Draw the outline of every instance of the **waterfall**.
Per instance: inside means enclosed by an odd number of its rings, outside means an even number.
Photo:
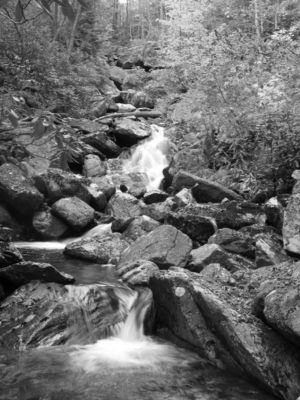
[[[111,332],[113,336],[99,340],[94,344],[82,346],[77,346],[71,355],[71,364],[87,372],[94,372],[99,370],[104,363],[108,365],[127,367],[137,366],[142,368],[149,367],[157,369],[161,367],[162,363],[174,363],[179,354],[173,345],[160,342],[150,337],[144,335],[143,329],[146,315],[152,303],[152,292],[148,289],[140,289],[137,291],[125,291],[124,289],[116,287],[113,291],[118,295],[120,303],[120,308],[127,307],[129,310],[126,320],[122,323],[118,324]]]
[[[124,173],[145,173],[148,178],[147,190],[152,190],[158,188],[163,178],[163,169],[168,166],[167,154],[168,154],[169,143],[168,139],[164,135],[164,128],[156,125],[151,125],[152,134],[150,138],[141,143],[134,151],[130,159],[124,163],[123,168]]]
[[[138,292],[135,300],[133,303],[126,320],[124,324],[116,336],[126,341],[142,340],[145,338],[144,333],[144,322],[146,314],[150,307],[152,302],[152,294],[150,290],[144,290]]]

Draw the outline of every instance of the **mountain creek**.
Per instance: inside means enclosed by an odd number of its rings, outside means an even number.
[[[107,89],[116,98],[123,98],[115,112],[90,120],[67,118],[78,151],[69,162],[70,171],[66,172],[49,161],[49,155],[57,150],[56,138],[31,140],[30,126],[25,120],[18,128],[17,143],[29,150],[17,163],[8,158],[0,166],[0,400],[135,400],[143,399],[156,400],[261,400],[274,399],[295,400],[300,398],[300,175],[297,169],[293,175],[295,182],[293,193],[258,201],[246,199],[242,191],[207,168],[195,168],[195,154],[199,149],[192,145],[183,152],[178,150],[149,98],[140,92],[121,93],[110,80]]]

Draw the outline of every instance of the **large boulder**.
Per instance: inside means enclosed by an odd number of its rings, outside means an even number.
[[[96,190],[97,191],[99,190],[105,194],[107,200],[109,200],[116,192],[116,188],[115,186],[107,176],[104,176],[100,177],[95,177],[91,179],[93,183],[91,185],[92,190]]]
[[[149,95],[142,91],[136,91],[132,89],[127,89],[129,90],[123,91],[120,93],[121,97],[124,103],[128,103],[133,105],[134,107],[139,108],[148,108],[153,109],[155,104],[154,101]]]
[[[40,207],[43,202],[44,198],[38,189],[34,186],[32,181],[23,174],[22,170],[13,164],[5,163],[0,166],[0,197],[2,202],[4,203],[17,214],[23,217],[30,217]]]
[[[293,192],[288,202],[288,204],[284,212],[283,227],[282,231],[284,246],[285,250],[295,254],[300,254],[300,181],[298,181],[294,187]]]
[[[187,212],[183,209],[175,212],[170,212],[166,215],[165,220],[166,223],[174,226],[186,234],[192,239],[197,241],[203,243],[207,242],[208,238],[214,234],[217,229],[216,221],[213,218],[199,215],[192,213]]]
[[[159,270],[158,266],[154,263],[150,261],[139,260],[131,264],[129,263],[117,268],[117,273],[124,282],[133,286],[138,285],[148,285],[151,277]]]
[[[102,176],[106,174],[107,169],[104,161],[102,161],[97,155],[91,154],[87,154],[84,159],[84,163],[83,172],[86,177]]]
[[[192,192],[193,196],[198,203],[204,203],[211,202],[216,203],[220,202],[225,199],[232,200],[241,200],[241,196],[229,189],[215,182],[199,178],[196,184],[192,188]]]
[[[139,200],[133,196],[127,193],[118,192],[113,196],[112,196],[108,204],[107,209],[107,213],[113,216],[117,219],[128,219],[126,218],[141,216],[142,212],[141,206]]]
[[[298,262],[299,272],[298,280],[293,286],[281,288],[272,291],[264,298],[264,305],[263,314],[268,324],[269,324],[289,340],[300,347],[300,266]]]
[[[146,192],[143,197],[143,201],[147,204],[160,203],[164,201],[168,198],[168,194],[166,192],[159,190],[151,190],[153,191]]]
[[[64,250],[64,254],[68,255],[75,258],[83,259],[95,262],[101,264],[109,264],[107,263],[116,264],[118,263],[121,254],[128,246],[128,242],[122,238],[119,233],[115,233],[107,235],[96,235],[72,242],[67,245]]]
[[[252,307],[254,314],[262,319],[276,330],[288,340],[300,347],[300,293],[299,289],[300,285],[300,262],[294,263],[289,261],[278,265],[265,267],[258,270],[250,282],[251,286],[257,285],[258,280],[260,284],[256,291],[256,295],[254,299]]]
[[[119,89],[116,86],[114,82],[106,77],[107,76],[101,75],[97,84],[97,88],[100,92],[103,95],[107,98],[116,99],[119,97],[120,93]]]
[[[189,254],[192,249],[192,242],[190,238],[172,226],[168,225],[161,225],[148,234],[143,236],[126,249],[122,254],[120,259],[119,266],[120,267],[126,264],[133,263],[141,259],[154,262],[160,269],[166,269],[172,266],[177,266],[184,267],[187,263]]]
[[[67,225],[63,221],[56,217],[52,214],[50,208],[45,210],[36,212],[34,215],[32,223],[33,227],[38,234],[44,238],[49,239],[55,239],[59,238],[65,234],[69,229]]]
[[[75,196],[88,203],[89,203],[91,197],[88,190],[86,185],[87,181],[82,177],[78,175],[55,168],[51,168],[46,172],[35,177],[35,183],[37,187],[44,195],[50,204],[51,204],[64,197],[68,197]]]
[[[206,244],[198,248],[191,251],[190,256],[190,260],[187,268],[195,272],[199,272],[203,270],[206,265],[218,263],[226,269],[230,271],[236,271],[250,265],[249,263],[242,263],[240,259],[236,260],[233,255],[231,255],[225,251],[219,245],[212,243],[214,244]]]
[[[217,274],[212,279],[181,269],[175,269],[168,271],[161,271],[150,279],[150,287],[153,292],[155,305],[157,310],[157,322],[162,332],[166,332],[168,336],[185,346],[191,347],[201,355],[206,357],[215,365],[228,368],[250,377],[258,382],[278,397],[287,400],[294,400],[300,395],[300,355],[295,347],[251,314],[250,299],[254,294],[247,283],[252,271],[246,272],[250,275],[238,285],[233,285],[230,280],[226,283],[222,277],[219,281]]]
[[[104,156],[114,158],[119,156],[122,151],[122,149],[111,139],[109,137],[106,132],[102,131],[98,131],[100,132],[93,132],[84,136],[82,139],[83,142],[89,144],[89,145],[94,147],[101,152]]]
[[[23,261],[23,258],[21,254],[14,244],[9,242],[5,240],[1,240],[0,243],[0,269],[9,266],[9,265]]]
[[[129,224],[128,226],[123,233],[124,237],[130,239],[128,240],[134,241],[141,237],[141,236],[145,235],[149,233],[158,227],[161,224],[159,222],[147,216],[143,215],[133,219]]]
[[[117,112],[122,113],[127,113],[132,112],[136,110],[136,107],[131,104],[116,103],[117,111]]]
[[[54,267],[51,264],[26,261],[21,261],[23,262],[16,263],[0,269],[0,281],[9,285],[10,287],[15,288],[19,287],[34,280],[38,280],[44,282],[54,282],[62,284],[74,283],[75,279],[70,275],[60,272]]]
[[[69,198],[64,198],[57,201],[52,205],[52,212],[57,216],[63,220],[73,229],[77,231],[81,231],[87,227],[92,223],[94,219],[95,213],[94,209],[77,197],[67,197]]]
[[[197,202],[202,203],[212,202],[217,203],[221,202],[223,199],[234,200],[242,200],[241,196],[229,189],[215,182],[210,181],[206,179],[200,178],[198,176],[188,173],[184,171],[180,170],[174,177],[172,184],[174,191],[177,192],[184,188],[192,188],[192,193]]]
[[[151,130],[150,126],[142,122],[138,121],[128,118],[118,118],[114,124],[113,133],[116,139],[117,144],[123,147],[126,146],[131,146],[135,144],[140,140],[147,138],[151,135]]]
[[[266,266],[275,265],[289,260],[289,258],[283,249],[282,242],[282,238],[275,234],[270,234],[262,233],[255,236],[255,263],[258,268]]]
[[[257,224],[260,225],[264,225],[266,220],[266,216],[261,207],[262,206],[247,202],[229,201],[221,204],[191,204],[181,209],[179,213],[184,213],[195,217],[199,216],[210,217],[215,220],[218,228],[229,228],[237,230],[245,226]]]
[[[69,344],[84,344],[93,343],[107,336],[108,332],[112,332],[114,327],[124,321],[128,313],[129,306],[132,302],[124,301],[120,295],[121,290],[129,300],[133,297],[132,292],[127,288],[98,285],[65,286],[55,283],[32,282],[19,288],[0,305],[0,347],[4,348],[20,350],[33,347]]]
[[[126,71],[118,66],[112,65],[109,67],[109,76],[112,81],[118,86],[122,85],[123,82],[127,75]]]
[[[91,194],[91,205],[94,209],[98,211],[102,211],[106,208],[107,204],[107,197],[105,193],[103,191],[99,190],[98,186],[96,185],[91,184],[88,189],[89,189],[89,193]]]
[[[12,215],[8,210],[7,208],[0,204],[0,224],[1,226],[5,226],[11,228],[16,231],[18,231],[20,230],[20,226],[18,223]]]
[[[164,222],[168,214],[173,210],[176,205],[172,198],[167,198],[166,200],[160,203],[154,203],[146,205],[143,201],[142,206],[142,214],[146,215],[155,220],[160,222]]]
[[[208,239],[208,243],[210,244],[214,243],[222,247],[226,251],[253,259],[255,258],[255,242],[254,238],[250,237],[250,235],[246,235],[245,233],[228,228],[218,229],[218,231]]]

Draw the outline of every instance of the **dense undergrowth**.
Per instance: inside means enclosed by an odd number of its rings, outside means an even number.
[[[83,9],[73,38],[74,19],[65,10],[61,10],[61,16],[53,14],[53,21],[44,13],[36,19],[36,6],[24,8],[25,18],[17,14],[19,1],[9,4],[0,15],[0,93],[0,119],[5,120],[12,110],[20,117],[34,115],[38,109],[72,116],[94,118],[90,110],[91,102],[99,97],[99,88],[108,75],[107,61],[115,63],[117,59],[114,54],[134,51],[129,48],[138,42],[141,54],[144,54],[150,39],[156,43],[157,66],[149,73],[138,67],[133,80],[152,95],[163,112],[168,125],[175,124],[184,137],[192,132],[201,138],[205,137],[205,151],[208,167],[217,170],[225,168],[235,170],[243,177],[247,176],[253,182],[269,182],[277,192],[290,190],[292,182],[290,178],[292,171],[300,164],[300,95],[300,78],[298,66],[300,28],[296,2],[292,0],[266,1],[208,1],[185,0],[177,4],[168,0],[163,0],[164,12],[160,14],[160,27],[155,30],[149,28],[148,36],[137,38],[126,36],[126,32],[136,29],[134,23],[124,20],[120,26],[114,26],[114,11],[109,1],[102,0],[93,10],[90,5]],[[157,22],[157,15],[149,13],[150,18]],[[58,33],[58,21],[63,25]],[[130,20],[137,18],[135,13]]]

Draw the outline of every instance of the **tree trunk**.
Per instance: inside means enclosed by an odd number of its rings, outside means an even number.
[[[81,12],[81,6],[82,5],[78,4],[78,8],[77,9],[75,19],[72,28],[71,34],[67,51],[68,58],[70,58],[71,53],[73,48],[75,36],[76,30],[80,16]]]

